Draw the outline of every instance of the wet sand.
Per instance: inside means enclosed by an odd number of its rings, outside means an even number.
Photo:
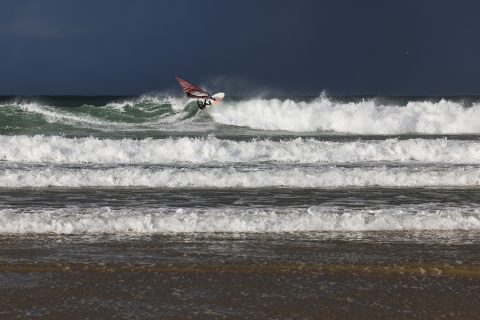
[[[43,318],[52,319],[96,319],[100,318],[135,319],[200,319],[207,318],[296,319],[477,319],[480,312],[480,249],[478,233],[458,232],[428,233],[379,232],[373,233],[247,234],[227,234],[167,235],[132,237],[104,236],[60,236],[56,235],[0,236],[0,318],[5,319]]]

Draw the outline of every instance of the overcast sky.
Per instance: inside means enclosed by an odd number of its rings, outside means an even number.
[[[480,2],[476,1],[340,0],[323,1],[293,0],[247,0],[237,1],[215,0],[134,0],[1,0],[0,5],[0,95],[75,94],[136,94],[177,88],[173,76],[178,75],[190,81],[235,95],[265,91],[285,95],[315,95],[324,90],[331,94],[449,95],[456,94],[480,94]]]

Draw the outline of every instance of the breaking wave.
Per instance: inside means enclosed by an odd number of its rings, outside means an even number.
[[[310,102],[297,102],[290,100],[268,99],[255,99],[236,102],[226,102],[219,107],[211,109],[210,114],[216,122],[229,125],[240,126],[263,130],[277,130],[299,132],[325,131],[342,133],[365,134],[480,134],[480,104],[475,104],[467,109],[460,103],[443,100],[439,102],[408,102],[406,106],[392,105],[380,105],[374,100],[368,100],[357,102],[341,103],[323,96]]]
[[[439,210],[432,208],[388,208],[371,210],[336,208],[314,206],[307,209],[252,209],[242,208],[206,209],[173,209],[169,208],[147,209],[110,209],[109,207],[91,208],[70,207],[58,209],[0,209],[0,234],[39,233],[72,234],[93,233],[173,233],[196,232],[298,232],[331,231],[416,230],[480,230],[480,212],[476,209],[448,208]]]
[[[473,140],[421,139],[400,140],[396,139],[340,142],[334,142],[300,138],[278,141],[266,139],[256,139],[245,141],[224,140],[213,137],[197,138],[184,137],[180,138],[154,139],[149,138],[140,140],[128,139],[116,140],[93,138],[68,138],[56,136],[0,136],[0,160],[16,162],[61,163],[153,164],[184,162],[191,163],[288,162],[299,163],[391,162],[418,162],[468,164],[480,164],[480,141]]]
[[[152,130],[179,129],[177,125],[195,117],[198,111],[196,107],[186,99],[170,97],[154,97],[146,96],[135,99],[127,100],[120,102],[112,102],[99,106],[84,104],[66,107],[47,105],[33,101],[14,101],[0,105],[0,130],[4,133],[19,133],[32,131],[36,133],[51,132],[63,133],[65,130],[74,128],[81,129],[88,129],[108,132],[121,130]]]
[[[480,134],[480,103],[474,103],[467,108],[463,103],[446,100],[436,101],[411,101],[403,105],[392,102],[382,103],[374,99],[370,99],[357,102],[342,102],[323,96],[311,101],[298,102],[288,99],[258,99],[228,100],[199,113],[195,103],[186,99],[167,96],[145,96],[120,101],[111,101],[97,106],[85,104],[67,107],[48,105],[37,102],[14,101],[0,105],[0,133],[34,133],[39,134],[52,131],[51,124],[58,125],[53,132],[65,132],[65,125],[73,128],[97,130],[105,132],[147,130],[183,132],[187,130],[200,131],[217,130],[219,126],[228,131],[229,126],[236,126],[238,130],[251,130],[318,133],[329,132],[355,134],[378,134],[382,135],[409,134]]]
[[[364,187],[374,186],[389,187],[463,187],[480,185],[480,168],[469,166],[442,167],[434,166],[419,167],[415,166],[395,167],[382,166],[378,167],[343,167],[331,166],[309,167],[265,167],[260,166],[246,167],[138,167],[95,168],[28,167],[12,166],[0,171],[0,187],[16,188],[21,187],[151,187],[174,188],[261,188],[274,187],[307,188]]]

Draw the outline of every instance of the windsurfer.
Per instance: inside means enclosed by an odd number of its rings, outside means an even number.
[[[211,105],[213,103],[208,99],[204,99],[203,103],[200,99],[197,99],[197,104],[198,108],[202,110],[205,109],[207,105]]]
[[[203,110],[213,102],[217,103],[218,101],[217,99],[223,99],[223,92],[220,98],[217,96],[215,98],[206,91],[201,88],[194,85],[176,76],[176,79],[188,98],[193,98],[197,100],[197,105],[199,109]]]

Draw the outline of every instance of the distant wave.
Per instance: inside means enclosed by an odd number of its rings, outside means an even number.
[[[291,232],[336,231],[403,230],[480,230],[480,212],[476,209],[469,209],[456,207],[440,209],[435,207],[429,208],[416,207],[390,208],[370,210],[366,209],[354,209],[313,206],[307,209],[252,209],[244,208],[198,209],[193,208],[179,209],[160,208],[156,209],[136,208],[110,209],[109,207],[93,208],[68,207],[59,209],[0,209],[0,234],[44,233],[67,234],[98,233],[138,233],[142,234],[196,232]]]
[[[68,138],[56,136],[0,136],[0,160],[16,162],[47,163],[94,163],[117,164],[156,164],[181,162],[188,163],[232,163],[247,162],[327,163],[384,162],[419,162],[465,164],[480,164],[480,140],[415,139],[403,140],[394,139],[340,142],[333,142],[299,138],[276,141],[265,139],[255,139],[247,141],[222,140],[214,137],[198,138],[183,137],[178,138],[133,140],[129,139],[116,140],[93,138]]]
[[[480,168],[472,166],[449,166],[443,167],[435,166],[419,167],[415,166],[397,167],[342,167],[334,166],[304,167],[269,167],[265,168],[256,166],[250,167],[156,167],[75,168],[65,167],[35,167],[14,165],[0,170],[0,187],[18,188],[23,187],[151,187],[174,188],[267,188],[278,187],[301,188],[367,187],[371,186],[394,187],[468,187],[480,185]]]
[[[226,102],[221,106],[211,109],[210,114],[216,122],[229,125],[249,127],[253,129],[270,130],[280,130],[296,132],[306,132],[325,131],[342,133],[363,134],[407,134],[411,133],[428,134],[480,134],[480,105],[476,104],[468,108],[459,103],[442,100],[438,103],[432,102],[409,102],[406,106],[390,105],[379,105],[373,100],[345,103],[337,102],[326,97],[322,97],[310,102],[295,102],[291,100],[265,99],[254,99],[237,102]]]

